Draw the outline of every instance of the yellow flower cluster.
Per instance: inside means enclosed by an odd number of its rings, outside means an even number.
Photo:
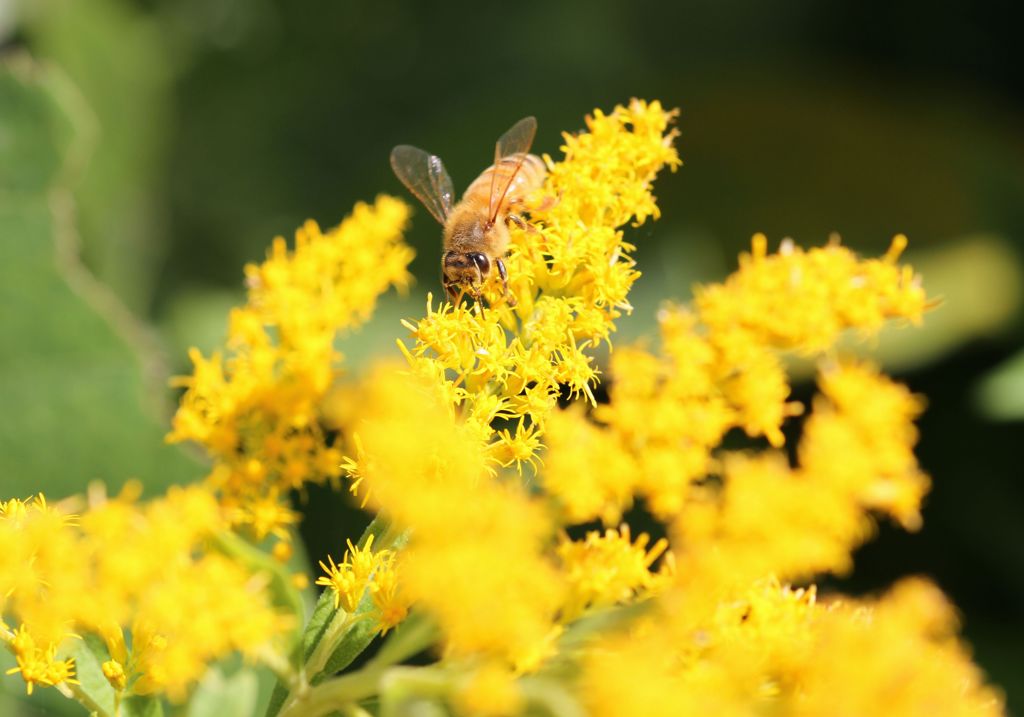
[[[394,551],[386,549],[373,553],[372,548],[374,537],[372,533],[362,548],[355,546],[350,540],[342,563],[338,564],[328,555],[329,565],[320,560],[320,565],[326,575],[317,579],[316,584],[327,587],[334,592],[335,609],[341,607],[350,614],[355,612],[366,590],[370,591],[377,612],[376,621],[382,634],[386,632],[404,619],[408,611],[408,606],[399,593]]]
[[[599,717],[627,714],[667,717],[683,714],[750,715],[769,713],[800,717],[820,715],[952,715],[995,716],[1004,714],[1001,697],[987,685],[957,638],[954,611],[937,588],[923,580],[904,580],[879,599],[863,601],[840,599],[819,603],[813,588],[795,590],[764,579],[722,602],[697,626],[678,602],[663,601],[656,616],[636,623],[629,632],[601,640],[586,653],[579,692],[589,714]]]
[[[916,436],[912,422],[920,410],[920,400],[867,365],[844,364],[826,370],[820,381],[822,393],[816,400],[813,414],[808,418],[798,449],[800,464],[792,469],[784,455],[773,450],[755,454],[726,454],[721,457],[720,485],[696,487],[674,524],[680,583],[721,591],[771,575],[787,580],[807,578],[822,572],[845,572],[852,567],[851,552],[873,533],[868,509],[889,513],[911,528],[919,524],[918,506],[930,483],[918,468],[911,449]]]
[[[258,540],[272,534],[284,540],[299,516],[287,507],[283,496],[307,483],[335,480],[340,476],[341,453],[327,436],[320,422],[320,403],[334,380],[342,357],[334,344],[339,335],[363,323],[370,316],[378,296],[392,286],[404,289],[411,280],[406,268],[414,253],[400,239],[410,214],[406,203],[381,195],[372,206],[360,203],[341,225],[325,233],[311,220],[296,232],[295,248],[290,252],[283,237],[276,239],[265,263],[246,266],[248,303],[231,312],[226,358],[219,353],[207,358],[192,349],[193,375],[178,380],[186,388],[167,440],[174,442],[190,440],[202,444],[215,462],[208,480],[217,491],[233,526],[245,526]]]
[[[635,101],[608,114],[597,112],[587,120],[588,132],[565,136],[565,159],[556,163],[546,158],[550,172],[527,229],[514,229],[508,268],[515,306],[500,301],[497,287],[491,287],[491,310],[428,301],[426,316],[417,322],[405,322],[415,340],[411,347],[400,343],[416,379],[395,377],[395,368],[385,368],[362,382],[369,388],[349,394],[349,402],[366,408],[353,419],[353,457],[346,462],[354,488],[372,507],[385,512],[414,536],[399,560],[399,574],[408,598],[435,616],[444,631],[447,654],[456,657],[479,655],[522,670],[535,669],[552,650],[560,613],[567,604],[568,584],[548,550],[556,529],[542,503],[529,497],[518,482],[494,480],[496,468],[537,464],[546,419],[555,411],[561,385],[592,400],[597,373],[590,351],[610,336],[620,312],[631,310],[625,295],[638,275],[620,227],[633,219],[638,224],[657,214],[650,186],[659,169],[680,164],[669,126],[675,115],[655,103]],[[565,546],[564,558],[576,582],[575,611],[590,602],[615,603],[625,591],[645,588],[650,562],[636,575],[636,554],[653,562],[662,545],[648,556],[641,541],[615,553],[610,536],[603,557],[586,560]],[[619,578],[588,578],[588,572],[615,571],[615,559],[624,562]],[[592,541],[592,553],[606,546]]]
[[[819,598],[815,576],[850,570],[852,551],[872,535],[877,515],[916,531],[928,482],[913,453],[923,401],[870,364],[839,359],[832,348],[843,331],[872,336],[886,320],[917,323],[930,304],[912,268],[899,263],[903,237],[881,259],[860,259],[837,242],[805,251],[785,240],[774,255],[759,234],[735,275],[699,290],[690,306],[668,305],[659,313],[660,344],[619,347],[611,354],[609,400],[597,403],[595,349],[609,341],[638,274],[623,227],[659,217],[651,186],[660,169],[677,167],[673,111],[638,100],[586,119],[586,131],[564,137],[564,160],[547,158],[547,182],[528,203],[529,226],[513,229],[508,266],[512,303],[493,282],[478,305],[428,304],[399,345],[407,363],[381,363],[359,380],[340,385],[338,337],[367,319],[382,291],[407,286],[411,252],[400,240],[410,210],[400,201],[382,196],[327,233],[307,222],[291,250],[278,238],[264,264],[247,267],[248,304],[232,313],[227,354],[198,354],[168,440],[199,442],[215,461],[207,482],[140,504],[135,487],[112,499],[94,491],[86,504],[49,506],[42,497],[0,503],[0,635],[27,687],[52,686],[77,697],[74,646],[103,644],[93,656],[114,694],[184,697],[213,661],[235,652],[272,663],[282,677],[269,712],[287,717],[360,712],[368,699],[394,715],[435,703],[461,714],[723,715],[1002,714],[1003,706],[959,642],[954,611],[936,587],[922,580],[903,581],[879,598]],[[316,584],[327,588],[296,650],[274,644],[289,624],[271,605],[265,580],[236,561],[248,547],[229,531],[243,530],[256,540],[277,536],[272,555],[287,560],[296,513],[285,503],[290,490],[349,475],[352,491],[379,519],[362,544],[349,543],[340,563],[328,555]],[[808,408],[790,399],[786,352],[819,359],[818,391],[791,452],[784,453],[786,421]],[[406,620],[372,659],[339,677],[371,640]],[[654,517],[656,541],[629,524],[639,507]],[[398,664],[434,645],[438,663],[419,668]],[[724,448],[729,431],[748,449]]]
[[[562,609],[561,621],[570,622],[591,607],[603,607],[632,601],[639,595],[652,593],[668,583],[672,573],[652,574],[650,568],[666,550],[668,543],[663,537],[648,549],[649,535],[641,534],[633,543],[628,524],[624,524],[617,530],[608,528],[603,535],[597,531],[588,532],[583,541],[573,541],[564,536],[555,550],[569,586],[569,595]]]
[[[488,309],[428,301],[426,316],[406,323],[413,342],[399,342],[410,370],[383,366],[348,394],[349,473],[354,494],[413,535],[396,559],[400,586],[415,609],[431,614],[442,630],[447,669],[462,666],[448,686],[434,673],[431,689],[466,714],[514,714],[535,702],[579,705],[593,714],[876,714],[1001,714],[1001,699],[985,684],[957,638],[952,611],[937,589],[922,581],[903,582],[879,600],[818,602],[816,588],[791,589],[786,583],[850,570],[852,551],[873,534],[875,514],[885,514],[912,531],[920,526],[920,503],[930,484],[912,454],[922,401],[869,364],[836,359],[833,344],[847,330],[871,337],[889,319],[918,323],[930,304],[913,269],[898,262],[907,240],[899,235],[882,259],[861,259],[837,242],[805,251],[787,241],[772,255],[762,234],[725,283],[699,288],[691,306],[667,306],[659,313],[660,348],[617,347],[611,358],[610,401],[597,405],[592,388],[598,377],[591,350],[611,337],[637,274],[620,227],[658,215],[650,184],[661,167],[678,165],[669,126],[675,114],[654,103],[637,102],[587,119],[587,132],[565,137],[565,160],[552,162],[524,230],[514,230],[508,265],[513,306],[491,285]],[[785,352],[821,357],[819,387],[792,462],[784,452],[784,423],[806,409],[790,399]],[[629,524],[620,522],[638,499],[665,527],[669,540],[632,539]],[[622,631],[596,629],[589,617],[642,601],[647,608]],[[594,520],[621,527],[570,540],[566,533]],[[750,451],[724,451],[723,439],[738,428],[749,436]],[[578,677],[565,684],[566,662],[574,663]]]
[[[137,503],[138,487],[130,484],[120,496],[110,499],[94,491],[86,510],[76,517],[38,496],[28,501],[11,500],[0,504],[0,613],[17,628],[0,625],[2,640],[14,655],[30,692],[33,685],[72,685],[72,661],[68,656],[88,633],[103,638],[109,657],[102,669],[114,688],[136,694],[160,693],[179,700],[203,674],[208,663],[238,650],[252,657],[269,645],[288,625],[271,606],[262,581],[225,555],[208,550],[207,545],[224,526],[215,497],[203,487],[173,488],[165,497],[146,503]]]
[[[368,408],[355,429],[358,453],[347,465],[371,507],[387,513],[396,524],[412,531],[411,541],[398,558],[399,586],[408,600],[431,611],[445,632],[447,652],[457,657],[480,653],[515,663],[530,663],[544,650],[552,629],[552,618],[562,598],[562,587],[553,565],[540,553],[552,527],[540,507],[514,483],[498,483],[486,473],[486,448],[468,422],[458,420],[437,387],[402,374],[395,366],[384,365],[367,378],[360,403]],[[487,565],[501,566],[500,570],[480,570]]]
[[[635,101],[606,115],[597,110],[587,121],[588,132],[564,136],[565,159],[557,163],[545,156],[550,173],[531,214],[532,227],[512,230],[512,241],[507,262],[510,289],[516,300],[514,308],[500,301],[500,288],[491,287],[492,309],[486,312],[444,303],[435,309],[428,299],[427,315],[416,323],[406,322],[415,344],[403,348],[415,372],[441,385],[446,400],[459,408],[469,427],[486,443],[489,462],[502,466],[534,464],[541,446],[540,437],[563,385],[574,395],[583,394],[593,401],[592,386],[598,376],[591,351],[614,331],[614,318],[631,309],[626,294],[638,276],[620,227],[631,221],[638,225],[658,213],[650,187],[659,170],[681,164],[672,142],[676,132],[668,129],[677,112],[664,110],[659,103]],[[502,419],[507,428],[494,429],[495,419]]]
[[[667,519],[681,511],[690,485],[713,472],[717,464],[712,454],[730,428],[743,428],[750,436],[763,436],[775,447],[783,444],[782,426],[787,417],[803,412],[803,407],[788,400],[790,391],[779,349],[798,349],[809,354],[830,346],[844,329],[875,332],[885,317],[919,321],[928,301],[909,267],[894,264],[904,243],[898,238],[883,260],[861,260],[837,243],[805,252],[785,244],[777,255],[766,256],[763,236],[755,237],[753,253],[742,258],[740,270],[722,284],[699,288],[695,308],[667,307],[660,312],[661,355],[639,347],[619,347],[611,357],[611,403],[595,407],[593,424],[579,411],[566,411],[549,419],[549,468],[544,477],[546,490],[558,498],[570,522],[599,518],[612,524],[638,493],[656,515]],[[897,400],[885,391],[866,401],[864,421],[899,421],[916,416],[915,401],[902,408],[884,402]],[[913,528],[916,502],[927,487],[920,477],[899,519]],[[893,459],[912,464],[912,426],[903,426],[897,435],[904,440]],[[787,312],[801,317],[799,326],[786,333],[774,320]],[[876,387],[867,382],[852,388],[853,403]],[[822,420],[814,419],[814,430],[821,431]],[[870,448],[855,443],[847,449]]]

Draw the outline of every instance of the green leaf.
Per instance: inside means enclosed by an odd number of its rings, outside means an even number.
[[[117,483],[137,476],[153,487],[192,480],[199,474],[199,466],[179,448],[164,444],[165,424],[159,398],[166,395],[166,374],[157,361],[148,334],[77,261],[73,207],[66,187],[67,175],[74,165],[61,158],[75,155],[76,108],[66,81],[22,57],[0,65],[0,193],[0,365],[0,392],[4,403],[0,418],[0,468],[6,495],[25,495],[42,489],[58,496],[81,491],[89,481],[100,478]]]
[[[114,690],[102,672],[101,665],[110,658],[104,641],[95,635],[86,635],[81,639],[74,639],[68,643],[66,655],[75,659],[76,679],[80,682],[75,691],[86,697],[89,703],[86,707],[97,711],[102,715],[114,715]]]
[[[352,623],[326,662],[323,669],[317,674],[311,676],[311,684],[315,685],[349,666],[369,645],[378,633],[376,621],[370,617],[375,608],[371,596],[367,590],[352,616]]]
[[[58,67],[71,79],[89,109],[80,123],[92,151],[81,165],[80,178],[73,189],[79,216],[78,223],[86,258],[100,280],[135,312],[146,310],[156,284],[153,280],[166,242],[166,195],[158,184],[167,153],[175,68],[170,56],[168,33],[151,11],[122,0],[49,0],[25,15],[24,38],[36,56]]]
[[[127,697],[120,705],[119,717],[163,717],[163,703],[159,698],[147,696],[136,696]]]
[[[255,714],[258,695],[258,678],[252,670],[243,669],[227,678],[220,669],[213,667],[207,671],[190,700],[187,717],[248,717]]]
[[[975,389],[974,396],[979,408],[989,417],[996,420],[1013,421],[1024,418],[1024,350],[1003,362],[985,376]]]
[[[0,81],[0,107],[4,108],[0,116],[0,201],[10,202],[43,195],[55,181],[64,164],[64,159],[74,135],[72,121],[61,106],[53,89],[38,87],[46,80],[26,56],[18,56],[6,62]]]

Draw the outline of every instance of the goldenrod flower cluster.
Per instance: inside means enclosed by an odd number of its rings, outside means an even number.
[[[114,499],[94,490],[84,511],[74,516],[65,505],[51,505],[40,495],[26,501],[12,499],[0,505],[0,613],[6,622],[0,624],[0,639],[13,654],[30,693],[34,685],[59,686],[73,694],[75,689],[73,654],[83,648],[88,634],[100,637],[105,649],[102,671],[118,694],[160,694],[179,700],[204,673],[209,663],[237,651],[252,657],[269,648],[288,625],[271,605],[263,580],[210,545],[225,527],[215,497],[203,487],[173,488],[162,498],[146,503],[137,503],[138,487],[131,484]]]
[[[275,240],[265,263],[245,267],[249,303],[231,312],[226,356],[216,352],[209,358],[192,349],[193,375],[178,381],[185,389],[168,441],[196,441],[207,450],[214,462],[208,481],[218,492],[233,525],[246,527],[259,540],[271,534],[285,540],[299,515],[287,507],[286,494],[310,482],[318,483],[339,478],[342,455],[326,434],[320,420],[321,402],[336,377],[342,356],[334,344],[339,335],[362,324],[372,313],[377,297],[391,287],[405,288],[411,280],[406,268],[414,252],[400,240],[409,215],[408,206],[392,197],[380,196],[372,206],[360,203],[341,225],[325,233],[311,220],[296,232],[294,250],[289,250],[283,237]]]
[[[131,495],[93,501],[77,518],[38,499],[3,504],[0,519],[0,594],[4,639],[27,683],[76,690],[65,646],[84,633],[102,636],[107,651],[100,670],[116,693],[185,695],[211,661],[232,651],[260,654],[281,676],[269,716],[414,713],[613,715],[1001,715],[1004,707],[958,639],[955,612],[938,589],[923,579],[904,580],[879,597],[820,595],[814,579],[851,570],[853,550],[872,536],[879,517],[916,531],[930,482],[913,457],[923,400],[870,364],[840,356],[834,344],[845,332],[872,338],[885,322],[918,323],[931,305],[916,274],[899,260],[907,240],[899,235],[883,258],[862,259],[836,241],[805,251],[787,240],[772,254],[762,234],[726,281],[698,288],[690,304],[666,304],[659,313],[658,343],[615,347],[608,364],[608,400],[598,401],[596,350],[609,345],[639,274],[625,232],[660,215],[651,187],[660,170],[677,168],[675,111],[636,99],[607,113],[595,111],[581,132],[564,135],[563,159],[546,158],[548,180],[527,203],[528,226],[511,228],[508,300],[495,282],[478,302],[428,302],[392,360],[379,361],[365,376],[341,378],[336,338],[368,318],[380,293],[407,285],[411,252],[400,240],[410,209],[384,196],[326,234],[307,223],[290,252],[279,238],[263,265],[247,267],[249,303],[232,313],[227,354],[198,354],[169,439],[202,443],[215,462],[206,483],[143,505]],[[285,502],[288,491],[342,476],[374,520],[363,539],[321,564],[324,592],[295,649],[270,646],[285,621],[269,607],[263,584],[220,550],[235,529],[258,541],[270,535],[286,540],[298,515]],[[818,393],[807,407],[791,398],[787,353],[818,362]],[[357,669],[349,669],[360,652],[386,632],[381,650]],[[655,526],[656,539],[629,524],[639,514]],[[426,650],[433,661],[425,666],[401,664]],[[278,541],[271,554],[286,559],[291,546]]]
[[[636,226],[659,214],[652,193],[652,182],[660,169],[681,164],[672,142],[676,131],[668,129],[676,113],[653,103],[634,102],[607,115],[597,110],[587,121],[588,132],[564,136],[566,157],[558,163],[545,156],[550,173],[531,216],[531,228],[512,231],[512,243],[507,261],[510,288],[516,299],[514,308],[494,300],[490,312],[444,303],[435,309],[428,299],[427,315],[416,323],[406,322],[415,344],[403,347],[415,372],[441,384],[445,399],[458,407],[469,428],[487,445],[487,459],[496,466],[535,464],[542,445],[539,438],[564,386],[573,395],[583,395],[593,402],[592,388],[598,377],[592,351],[614,331],[614,319],[631,309],[626,295],[639,274],[629,254],[633,247],[625,241],[621,227],[632,221]],[[493,300],[501,294],[495,285],[489,295]],[[495,429],[496,418],[508,426]]]
[[[487,473],[486,445],[479,440],[475,427],[456,419],[453,407],[446,402],[440,387],[402,375],[398,367],[385,364],[367,378],[361,400],[369,409],[356,427],[358,453],[347,468],[360,482],[373,509],[384,511],[399,525],[412,530],[413,538],[398,560],[398,575],[405,598],[432,611],[446,633],[448,653],[459,656],[478,654],[499,656],[510,662],[531,661],[538,650],[543,650],[553,626],[550,618],[562,599],[562,587],[552,564],[541,555],[548,528],[540,505],[513,484],[496,483]],[[501,570],[480,570],[481,565],[501,565]]]
[[[328,557],[329,564],[319,561],[326,576],[317,579],[316,584],[330,588],[334,595],[335,608],[342,608],[348,613],[355,613],[365,592],[369,590],[377,613],[375,618],[381,632],[385,633],[404,619],[408,611],[408,606],[399,593],[394,551],[387,548],[373,553],[372,548],[374,537],[371,533],[364,547],[355,546],[348,540],[348,549],[341,564],[336,564],[332,558]]]
[[[660,168],[678,166],[671,113],[656,103],[635,102],[588,118],[587,131],[565,137],[564,160],[545,158],[550,172],[524,230],[515,230],[507,268],[515,302],[504,302],[498,286],[489,287],[487,306],[428,303],[425,317],[405,323],[412,340],[401,342],[408,378],[383,365],[348,397],[363,409],[350,413],[348,473],[361,500],[412,533],[399,558],[399,582],[414,610],[432,615],[442,633],[442,662],[456,677],[431,676],[431,690],[466,714],[508,714],[565,700],[593,714],[817,714],[836,711],[836,695],[850,695],[848,714],[1000,714],[1001,704],[956,640],[954,615],[937,589],[922,580],[905,582],[877,600],[818,599],[815,587],[793,588],[821,574],[849,571],[852,551],[872,535],[876,516],[888,515],[909,530],[920,528],[920,503],[930,484],[912,454],[923,401],[870,365],[837,357],[833,345],[847,331],[871,338],[887,320],[919,324],[930,303],[914,270],[898,262],[907,240],[899,235],[885,257],[863,260],[836,241],[805,251],[788,240],[772,255],[762,234],[727,281],[699,288],[691,305],[666,305],[659,315],[660,346],[617,346],[611,356],[609,402],[597,403],[593,389],[600,379],[592,350],[610,339],[638,276],[622,226],[658,216],[650,185]],[[791,400],[785,353],[819,359],[819,394],[810,408]],[[669,539],[633,538],[623,516],[640,505],[662,523]],[[592,627],[596,616],[641,603],[647,608],[615,630]],[[793,463],[784,451],[786,421],[809,410]],[[737,428],[749,435],[750,450],[723,450],[724,436]],[[572,540],[566,533],[594,520],[613,527]]]
[[[956,621],[952,607],[934,586],[921,579],[902,580],[881,598],[866,600],[837,599],[819,602],[814,588],[794,589],[765,578],[721,600],[714,611],[696,624],[673,599],[660,602],[657,615],[638,622],[627,632],[600,641],[588,650],[578,691],[589,715],[641,714],[656,717],[685,714],[755,715],[766,713],[811,717],[815,715],[1003,715],[1001,696],[988,685],[955,635]]]

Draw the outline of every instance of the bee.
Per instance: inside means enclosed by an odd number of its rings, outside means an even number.
[[[508,276],[504,260],[510,242],[509,223],[525,228],[526,224],[518,214],[528,194],[542,185],[546,175],[545,165],[539,157],[529,153],[537,128],[536,119],[531,116],[520,120],[499,138],[496,144],[494,163],[483,171],[469,186],[458,203],[453,205],[453,184],[440,158],[415,147],[401,144],[392,150],[390,161],[395,174],[443,226],[443,252],[441,262],[441,284],[454,302],[465,292],[479,300],[482,288],[494,270],[498,272],[507,303],[514,306],[514,300],[508,290]]]

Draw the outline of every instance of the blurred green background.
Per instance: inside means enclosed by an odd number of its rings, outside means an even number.
[[[261,258],[273,235],[289,235],[307,217],[332,226],[358,201],[384,191],[405,195],[386,162],[392,145],[411,142],[441,155],[460,189],[489,162],[496,137],[521,116],[535,114],[540,126],[535,149],[557,154],[560,132],[578,130],[584,113],[638,96],[682,107],[680,149],[686,166],[656,185],[664,218],[633,233],[643,278],[636,288],[636,314],[621,323],[620,340],[652,332],[655,306],[663,297],[688,298],[693,282],[723,278],[755,230],[815,245],[837,231],[858,252],[881,253],[895,232],[905,232],[930,293],[944,299],[922,330],[890,332],[876,346],[887,368],[930,399],[918,455],[935,480],[921,533],[909,535],[883,526],[881,538],[858,553],[855,576],[834,584],[853,593],[878,589],[903,574],[931,574],[957,602],[978,661],[1024,713],[1024,498],[1019,447],[1024,437],[1024,326],[1021,310],[1024,237],[1024,85],[1018,49],[1023,6],[1008,2],[927,3],[922,0],[814,2],[585,2],[496,4],[378,0],[374,3],[244,0],[0,0],[0,382],[0,495],[66,494],[99,477],[114,485],[140,476],[151,490],[202,475],[202,457],[161,443],[173,401],[165,379],[186,370],[188,345],[210,350],[223,340],[227,308],[243,301],[242,264]],[[398,318],[420,313],[426,291],[436,291],[439,231],[425,211],[418,211],[410,238],[417,248],[417,286],[405,302],[389,296],[373,323],[342,346],[355,365],[374,353],[392,351]],[[339,497],[319,494],[303,529],[314,557],[338,548]]]

